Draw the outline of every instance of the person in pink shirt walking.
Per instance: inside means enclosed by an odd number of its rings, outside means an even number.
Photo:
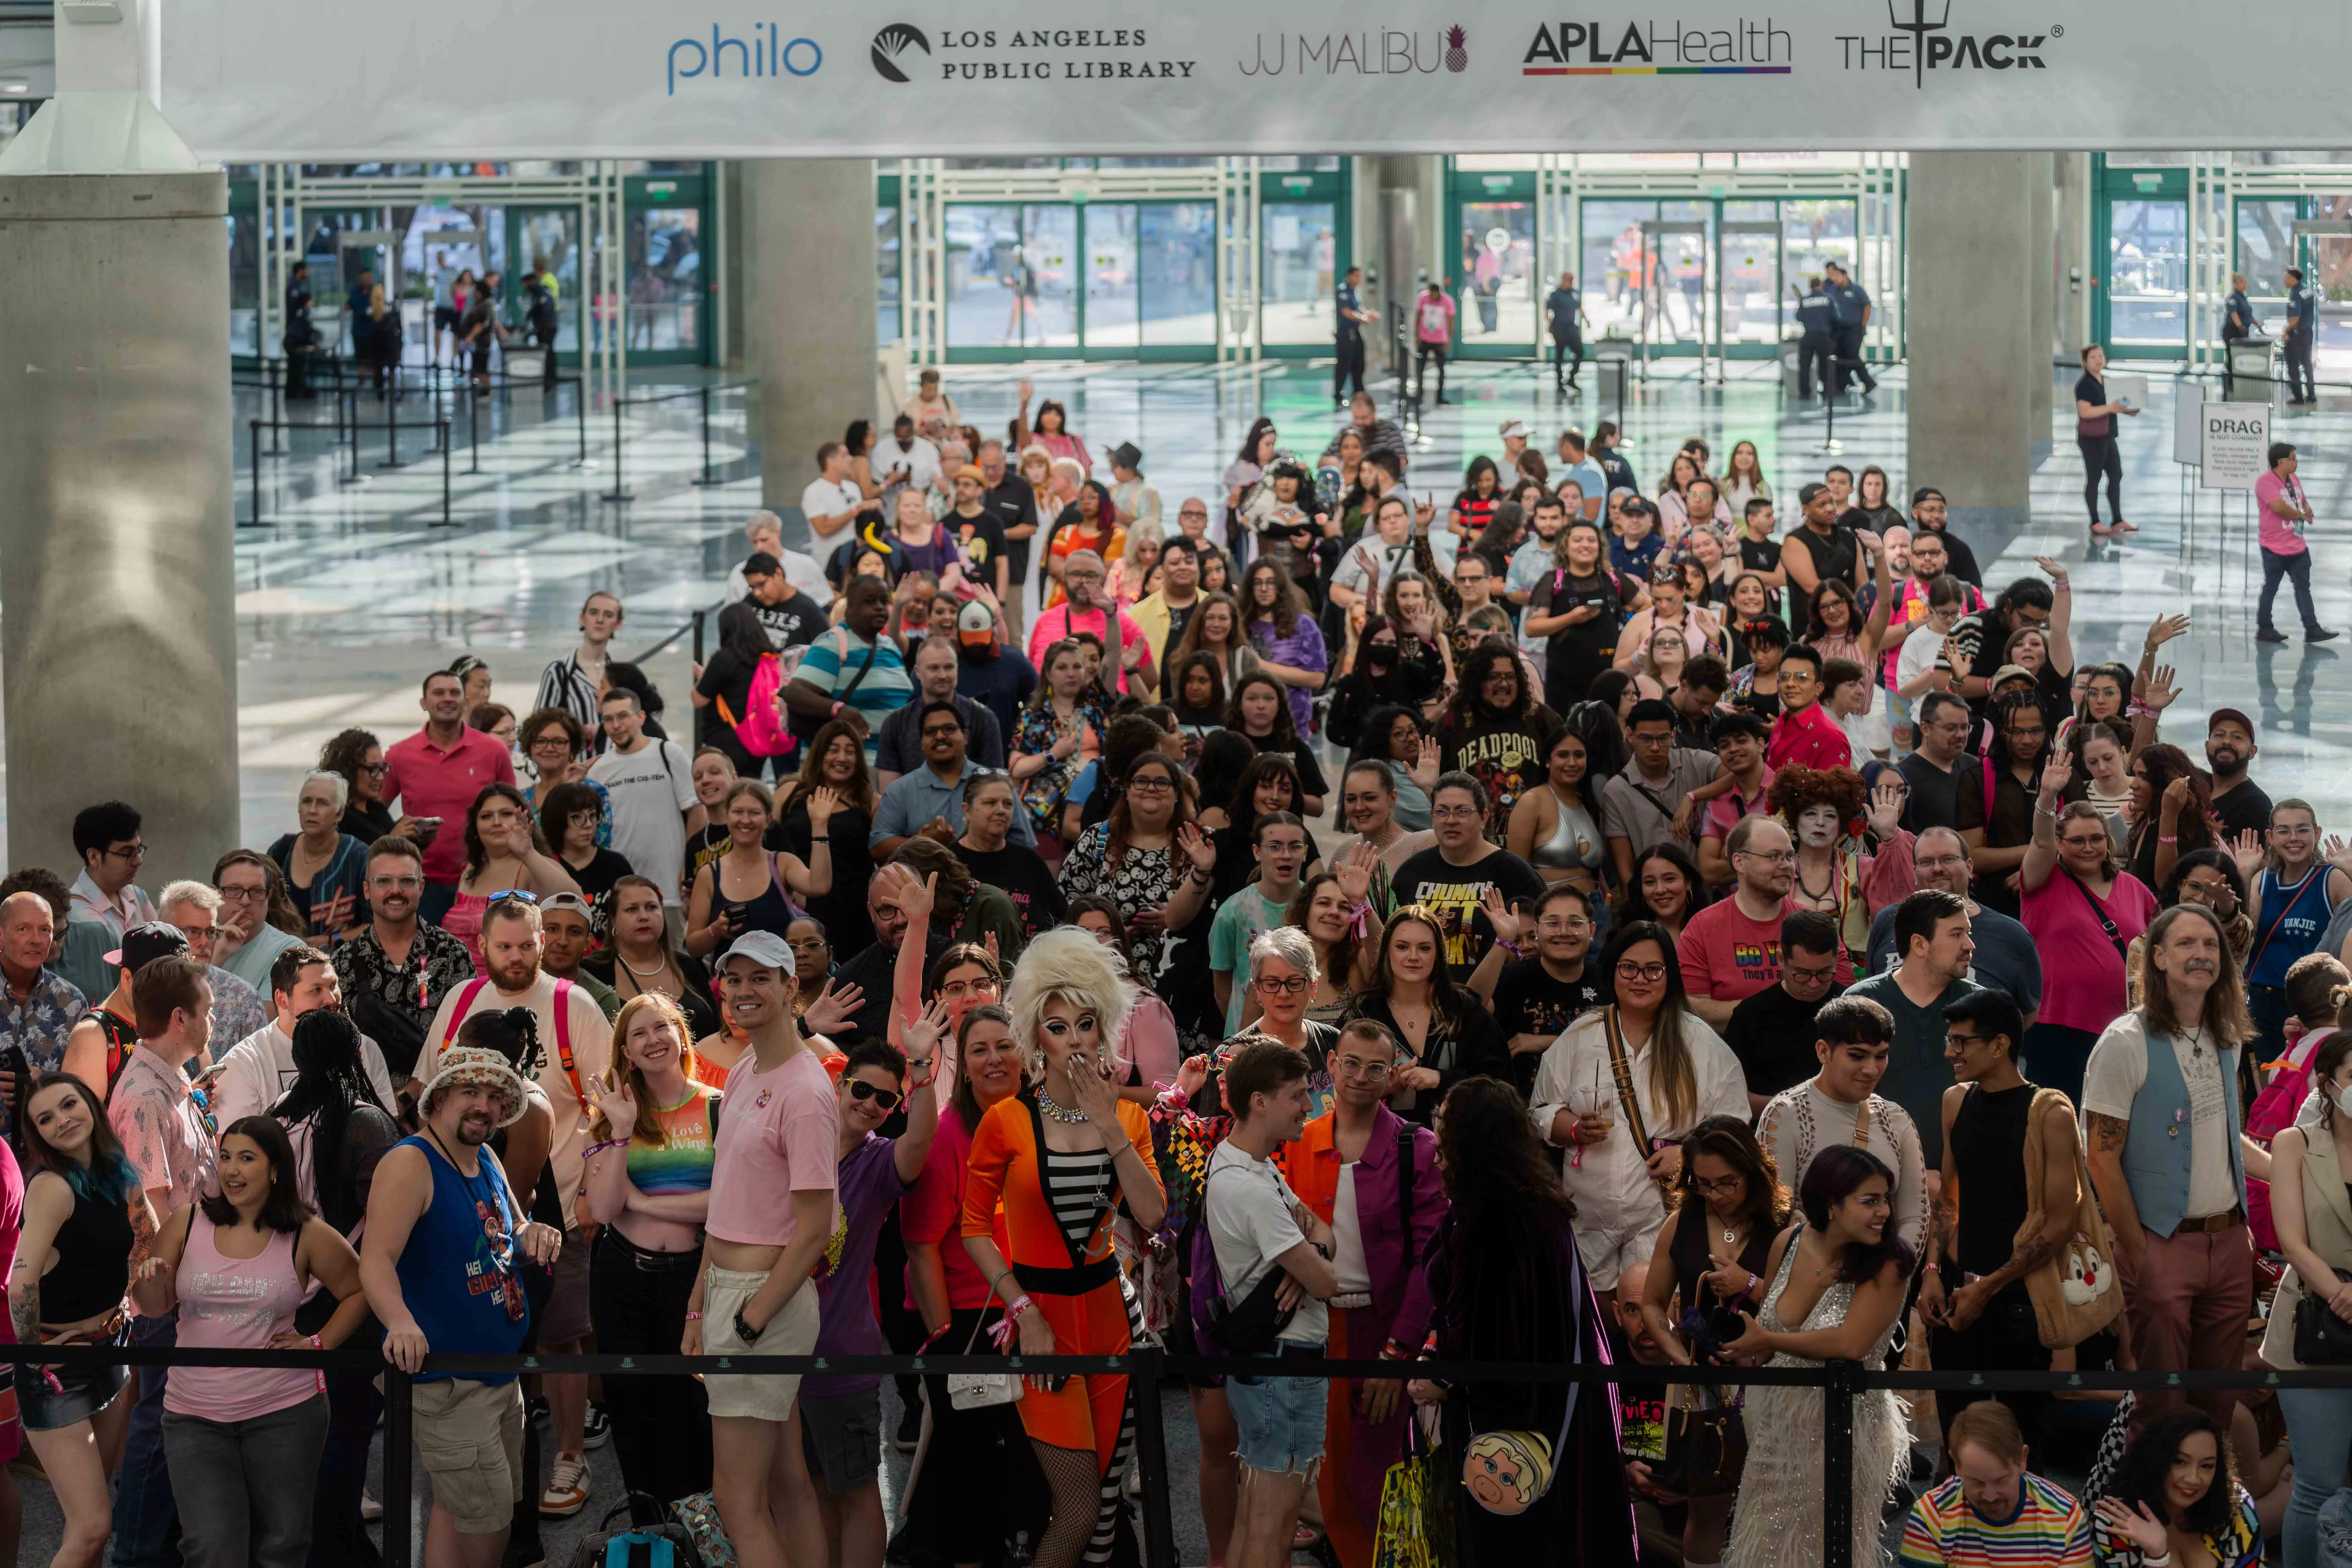
[[[2296,447],[2282,441],[2269,447],[2270,471],[2258,481],[2254,491],[2259,518],[2259,541],[2263,564],[2263,584],[2258,605],[2258,641],[2276,644],[2289,639],[2273,626],[2273,608],[2282,577],[2291,579],[2306,643],[2325,642],[2340,634],[2319,625],[2310,586],[2311,558],[2305,534],[2315,515],[2296,475]]]
[[[1434,358],[1438,375],[1437,405],[1445,405],[1444,382],[1446,358],[1452,342],[1456,308],[1443,278],[1431,278],[1423,292],[1414,302],[1416,352],[1415,402],[1422,401],[1429,363]]]

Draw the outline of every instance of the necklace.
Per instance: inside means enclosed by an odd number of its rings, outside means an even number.
[[[1727,1248],[1735,1243],[1739,1226],[1727,1222],[1722,1230],[1722,1240]]]
[[[1063,1107],[1041,1086],[1037,1092],[1039,1112],[1048,1118],[1066,1125],[1086,1124],[1089,1119],[1085,1111]]]
[[[667,958],[665,954],[649,969],[641,969],[630,963],[616,946],[614,952],[615,957],[628,972],[641,980],[662,976],[667,969]]]
[[[1823,888],[1818,893],[1806,882],[1801,867],[1796,873],[1796,885],[1801,899],[1809,903],[1817,905],[1832,900],[1836,880],[1836,868],[1833,860],[1830,868],[1830,875]]]

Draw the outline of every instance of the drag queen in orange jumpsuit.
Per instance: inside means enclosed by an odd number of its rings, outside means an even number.
[[[1160,1224],[1166,1201],[1152,1159],[1147,1110],[1118,1097],[1111,1062],[1135,994],[1112,954],[1081,929],[1067,927],[1043,934],[1025,949],[1006,988],[1015,1033],[1027,1058],[1026,1085],[1017,1096],[989,1108],[974,1135],[964,1192],[962,1238],[975,1263],[1007,1304],[1023,1354],[1120,1354],[1141,1331],[1139,1303],[1113,1250],[1112,1224],[1122,1209],[1147,1234]],[[1053,1520],[1034,1555],[1035,1568],[1066,1568],[1109,1561],[1120,1511],[1119,1486],[1132,1436],[1129,1378],[1101,1375],[1032,1379],[1017,1408],[1054,1495]],[[1009,1258],[992,1235],[1001,1204]]]

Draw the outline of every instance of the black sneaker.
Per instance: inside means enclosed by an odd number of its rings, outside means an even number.
[[[603,1406],[591,1400],[587,1405],[584,1426],[584,1439],[586,1447],[590,1449],[603,1448],[609,1442],[611,1433],[609,1416]]]
[[[2257,631],[2256,637],[2257,642],[2268,644],[2283,644],[2289,640],[2285,635],[2272,627],[2266,627]]]
[[[918,1404],[908,1404],[903,1407],[901,1418],[892,1440],[894,1448],[902,1453],[912,1454],[917,1448],[920,1440],[923,1414],[922,1407]]]
[[[2331,640],[2341,635],[2338,631],[2323,627],[2307,630],[2304,640],[2308,644],[2321,643]]]

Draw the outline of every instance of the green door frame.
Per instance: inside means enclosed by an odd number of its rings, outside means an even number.
[[[2186,360],[2189,349],[2185,316],[2182,336],[2177,346],[2165,343],[2116,343],[2113,340],[2112,248],[2114,239],[2112,205],[2115,201],[2179,202],[2185,210],[2190,194],[2187,169],[2111,167],[2105,153],[2094,153],[2091,182],[2094,196],[2091,229],[2093,268],[2091,320],[2093,340],[2105,346],[2111,360]],[[2233,209],[2231,244],[2235,243]]]
[[[1335,247],[1335,286],[1353,263],[1351,180],[1341,171],[1288,171],[1260,173],[1260,210],[1258,230],[1262,267],[1265,208],[1286,205],[1328,205],[1333,210]],[[1328,343],[1261,344],[1261,356],[1269,359],[1307,359],[1332,355],[1335,345]],[[1261,339],[1265,300],[1259,301]]]
[[[1533,209],[1538,203],[1538,178],[1534,171],[1463,171],[1452,168],[1450,159],[1443,239],[1444,271],[1450,279],[1460,264],[1455,243],[1461,234],[1465,206],[1487,203],[1525,202]],[[1542,353],[1535,314],[1531,312],[1528,323],[1530,337],[1524,344],[1495,342],[1467,342],[1463,339],[1463,320],[1458,309],[1459,279],[1452,290],[1457,300],[1453,354],[1458,360],[1509,361],[1536,359]],[[1538,211],[1535,217],[1540,233],[1541,213]],[[1531,273],[1536,287],[1541,280]]]
[[[696,346],[692,349],[630,350],[632,363],[707,365],[718,363],[718,349],[714,340],[717,318],[716,295],[721,284],[716,232],[715,185],[711,165],[704,164],[702,172],[629,176],[624,181],[625,230],[635,220],[657,210],[689,209],[697,213],[698,302]]]

